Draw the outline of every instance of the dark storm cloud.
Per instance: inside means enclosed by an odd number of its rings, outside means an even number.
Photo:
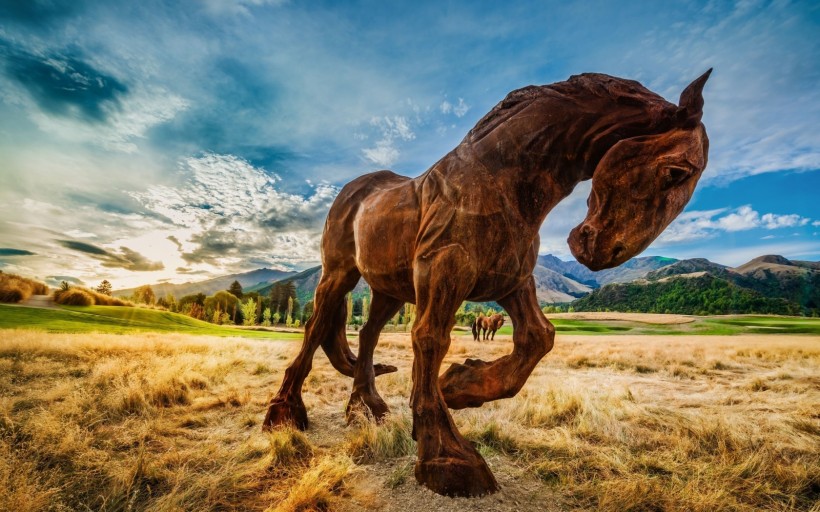
[[[137,252],[127,247],[120,247],[119,253],[113,252],[88,243],[69,240],[56,240],[60,245],[72,250],[88,254],[100,261],[103,267],[112,268],[121,268],[133,271],[150,271],[163,270],[164,266],[162,262],[153,262]]]
[[[31,252],[27,250],[16,249],[10,248],[0,248],[0,256],[25,256],[36,255],[36,253]]]
[[[116,78],[98,70],[84,60],[81,55],[66,55],[59,53],[35,54],[13,46],[7,42],[0,40],[0,53],[4,58],[6,75],[21,85],[44,112],[55,115],[76,117],[93,122],[105,121],[110,110],[119,108],[121,98],[128,92],[128,87]]]

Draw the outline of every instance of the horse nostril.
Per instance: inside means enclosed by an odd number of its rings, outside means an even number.
[[[584,239],[594,238],[595,233],[595,229],[590,226],[591,225],[585,224],[584,224],[581,229],[580,233]]]
[[[617,260],[626,250],[625,246],[622,242],[618,241],[620,242],[616,242],[613,248],[613,260]]]

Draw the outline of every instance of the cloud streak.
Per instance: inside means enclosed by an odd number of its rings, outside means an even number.
[[[139,253],[127,247],[120,247],[118,251],[108,250],[95,245],[77,241],[69,240],[56,240],[59,244],[68,249],[86,254],[100,261],[102,266],[108,268],[120,268],[125,270],[141,272],[163,270],[164,266],[162,262],[151,261],[147,258]]]
[[[810,223],[811,219],[795,214],[779,214],[767,213],[762,215],[749,205],[745,205],[731,211],[725,208],[705,211],[692,211],[681,214],[661,235],[658,239],[659,246],[670,244],[710,238],[717,236],[722,232],[736,232],[757,229],[771,230],[785,228],[803,227]]]

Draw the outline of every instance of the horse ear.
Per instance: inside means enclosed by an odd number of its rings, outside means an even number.
[[[712,71],[712,67],[702,75],[687,86],[681,94],[678,107],[677,117],[687,124],[700,122],[702,115],[703,102],[702,90]]]

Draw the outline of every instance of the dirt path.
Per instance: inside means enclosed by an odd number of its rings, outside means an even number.
[[[28,299],[14,305],[29,307],[40,308],[53,309],[59,309],[56,305],[52,296],[50,295],[33,295]]]

